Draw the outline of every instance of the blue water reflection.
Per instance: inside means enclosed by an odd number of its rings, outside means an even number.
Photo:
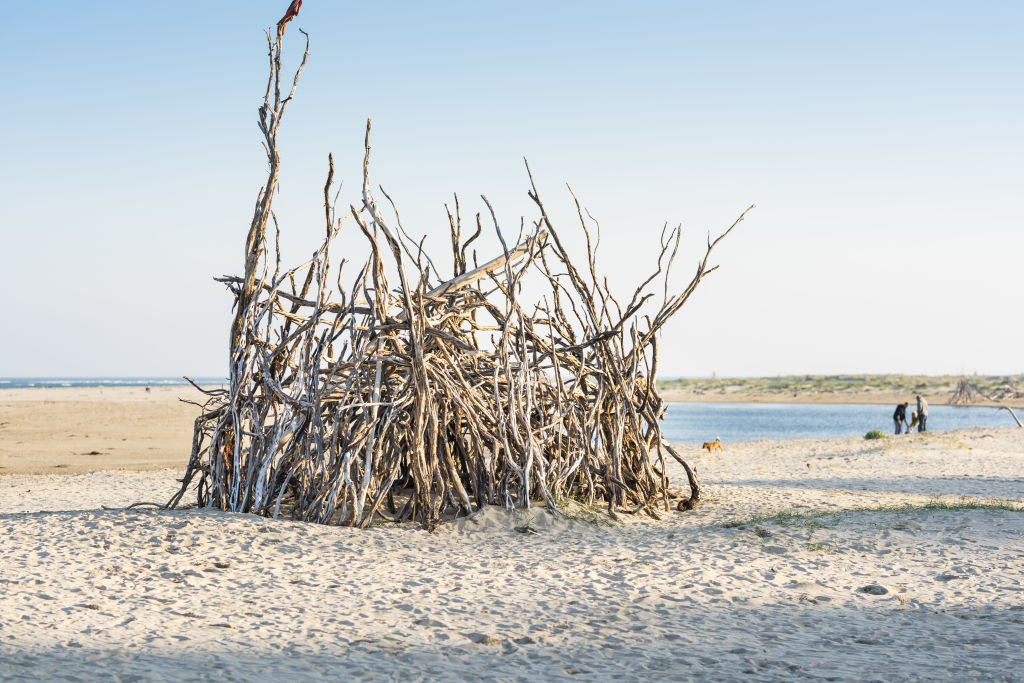
[[[859,436],[876,429],[890,435],[894,430],[892,415],[896,405],[783,404],[779,403],[669,403],[662,426],[666,439],[671,443],[699,443],[720,437],[725,442]],[[1007,411],[998,408],[929,406],[928,431],[948,430],[972,427],[1008,427],[1017,425]],[[911,403],[908,414],[914,409]]]

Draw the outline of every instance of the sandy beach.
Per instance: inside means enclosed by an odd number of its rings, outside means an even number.
[[[0,394],[0,679],[234,680],[318,678],[540,680],[776,680],[800,678],[843,680],[1020,679],[1024,664],[1024,442],[1024,430],[1012,428],[936,432],[869,441],[859,438],[726,444],[723,452],[710,456],[692,446],[682,447],[706,488],[704,502],[694,511],[665,513],[660,520],[622,516],[615,520],[579,508],[566,516],[488,509],[429,533],[409,526],[381,526],[362,531],[202,510],[123,509],[138,501],[164,502],[175,490],[188,451],[194,407],[178,403],[179,387],[153,390],[75,390]],[[671,473],[681,488],[685,480],[678,468]]]
[[[157,386],[148,388],[136,387],[42,388],[0,390],[0,474],[10,473],[29,474],[74,473],[125,468],[135,470],[149,470],[186,467],[190,452],[193,423],[200,410],[185,401],[203,402],[204,396],[197,390],[188,386]]]
[[[749,2],[225,2],[6,2],[6,42],[19,65],[6,80],[5,162],[1,164],[5,330],[0,362],[0,681],[213,682],[612,682],[969,681],[1024,683],[1024,330],[1019,313],[1024,242],[1015,198],[1024,181],[1021,127],[1024,2],[931,3]]]

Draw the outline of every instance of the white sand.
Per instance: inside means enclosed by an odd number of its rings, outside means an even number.
[[[175,490],[177,471],[0,476],[0,679],[287,680],[314,678],[543,680],[558,679],[768,680],[815,677],[849,680],[949,679],[1022,680],[1024,665],[1024,512],[989,509],[854,511],[860,508],[975,497],[1024,503],[1024,429],[978,429],[898,437],[881,443],[852,439],[726,444],[724,453],[709,457],[687,447],[706,487],[706,500],[696,511],[670,514],[658,522],[628,518],[613,526],[489,510],[430,534],[403,526],[356,531],[208,511],[103,510],[141,500],[163,501]],[[834,515],[738,522],[784,511]],[[515,532],[528,524],[538,533]]]

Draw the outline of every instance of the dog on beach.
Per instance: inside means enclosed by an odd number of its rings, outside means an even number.
[[[709,454],[716,450],[722,451],[722,445],[720,439],[720,437],[716,437],[716,440],[713,442],[707,442],[703,443],[702,448],[708,451]]]

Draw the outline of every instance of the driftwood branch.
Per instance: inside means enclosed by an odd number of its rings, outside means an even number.
[[[1016,423],[1020,428],[1024,428],[1024,424],[1022,424],[1021,420],[1017,416],[1012,408],[1012,407],[1006,405],[1000,406],[1007,410],[1011,415]]]

